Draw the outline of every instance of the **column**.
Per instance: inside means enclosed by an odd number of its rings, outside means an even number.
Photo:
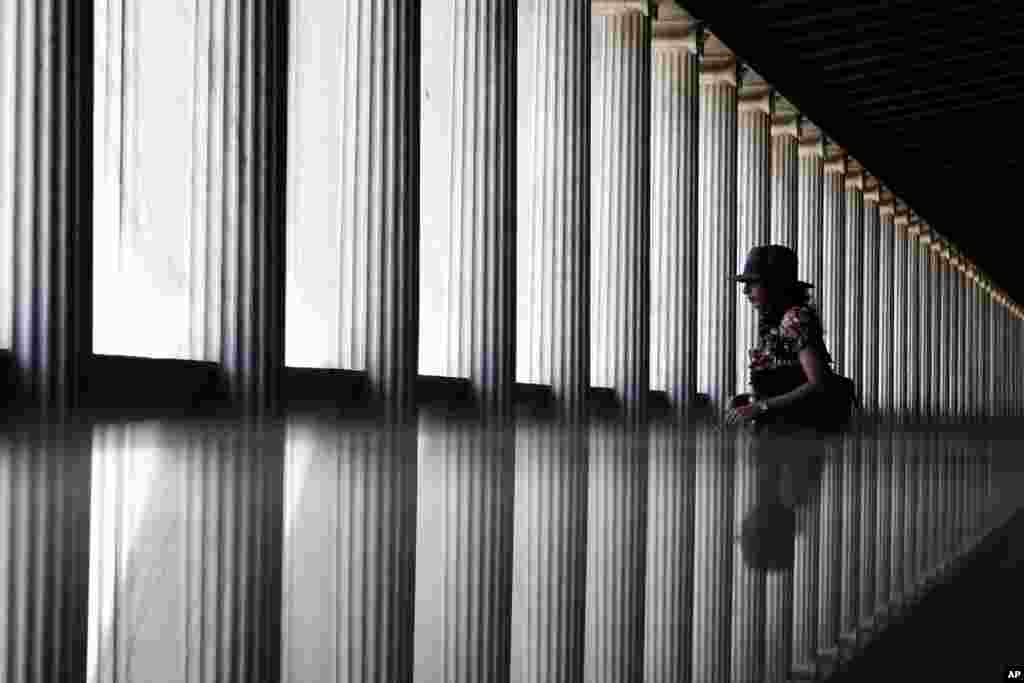
[[[841,482],[842,448],[829,448],[823,463],[820,501],[818,589],[816,669],[819,674],[829,671],[838,658],[841,591],[840,573],[841,561],[841,541],[840,536],[842,503],[840,486]]]
[[[652,424],[648,460],[647,566],[645,594],[644,680],[651,682],[689,680],[692,666],[693,545],[694,541],[693,516],[694,488],[692,411],[696,383],[697,309],[694,294],[697,284],[697,190],[699,74],[698,26],[682,12],[668,13],[669,6],[662,6],[653,29],[652,105],[651,280],[651,389],[666,390],[671,403],[670,416]]]
[[[751,526],[757,523],[757,516],[762,513],[762,504],[775,501],[761,500],[764,486],[759,480],[760,472],[770,464],[759,462],[750,433],[742,431],[737,438],[734,473],[735,472],[732,537],[738,540],[733,544],[730,648],[731,654],[730,681],[760,681],[766,678],[765,661],[765,629],[767,617],[765,588],[767,578],[771,573],[753,565],[751,558],[744,557],[742,538],[745,525]],[[719,637],[728,636],[723,632]]]
[[[771,137],[771,242],[787,246],[798,252],[799,207],[798,202],[800,117],[790,102],[776,95],[772,114]],[[791,648],[794,608],[793,596],[794,592],[793,568],[769,573],[765,580],[766,599],[765,650],[765,680],[775,682],[787,681],[791,671]]]
[[[822,265],[823,181],[824,137],[816,126],[805,122],[802,126],[798,149],[798,192],[797,247],[799,272],[798,277],[802,280],[820,287],[823,279]]]
[[[301,681],[323,676],[336,681],[411,681],[413,672],[414,610],[416,499],[415,385],[418,351],[419,160],[420,4],[412,1],[396,9],[350,0],[296,5],[293,14],[292,60],[302,60],[324,31],[334,34],[326,42],[338,50],[337,86],[353,103],[340,132],[342,149],[358,149],[335,179],[343,222],[336,228],[349,259],[340,268],[361,274],[342,295],[341,307],[350,311],[347,324],[351,342],[344,367],[364,368],[369,386],[368,409],[362,421],[314,425],[300,435],[291,434],[286,465],[291,532],[285,536],[284,665],[281,676],[287,681]],[[324,547],[345,547],[344,553],[323,572],[312,569],[310,557]]]
[[[737,70],[735,56],[714,35],[707,36],[700,76],[700,166],[698,200],[699,260],[698,304],[701,336],[698,342],[698,390],[708,396],[716,411],[720,411],[736,385],[735,284],[726,280],[736,267],[737,151]],[[731,430],[712,427],[697,432],[694,528],[706,531],[697,534],[694,554],[693,679],[712,683],[729,680],[730,625],[732,560],[732,505],[733,467]]]
[[[877,444],[878,482],[876,517],[876,534],[878,542],[875,587],[875,613],[880,616],[884,628],[889,612],[892,559],[891,553],[893,514],[892,498],[895,494],[892,481],[893,459],[893,385],[895,368],[893,323],[895,288],[894,270],[896,237],[893,222],[895,207],[894,196],[883,189],[878,205],[879,215],[879,273],[877,331],[877,341],[879,433]]]
[[[221,362],[233,400],[242,413],[260,416],[276,411],[284,349],[284,270],[283,205],[286,103],[271,94],[282,91],[287,75],[283,7],[269,2],[246,3],[231,0],[223,5],[202,3],[194,18],[197,34],[202,36],[196,50],[197,96],[194,113],[200,129],[194,139],[196,162],[190,211],[189,250],[192,260],[190,307],[191,322],[190,357]],[[140,86],[135,82],[124,87],[137,90]]]
[[[893,215],[890,220],[893,230],[892,244],[893,248],[893,291],[892,314],[889,323],[892,333],[892,387],[890,420],[892,429],[890,442],[892,469],[890,484],[891,531],[890,538],[890,612],[894,617],[901,612],[904,593],[904,580],[909,570],[904,556],[906,543],[911,542],[912,518],[908,513],[910,492],[905,481],[912,450],[909,446],[909,432],[907,424],[906,405],[907,369],[903,360],[908,352],[907,337],[907,277],[909,253],[906,247],[906,226],[909,220],[908,212],[898,201],[892,207]]]
[[[512,680],[582,682],[586,575],[586,565],[577,559],[585,554],[587,477],[585,424],[590,345],[587,313],[589,309],[590,217],[590,10],[585,3],[563,4],[531,1],[519,3],[518,14],[520,176],[517,273],[519,298],[517,355],[519,381],[551,385],[555,401],[555,415],[517,419],[514,572],[512,611]]]
[[[516,6],[494,0],[467,2],[461,0],[438,7],[452,33],[450,146],[445,174],[451,179],[449,192],[450,238],[447,324],[444,330],[443,375],[469,379],[469,405],[450,414],[446,409],[421,411],[419,499],[422,509],[417,543],[417,594],[416,675],[426,679],[480,683],[503,680],[509,676],[514,478],[514,435],[510,423],[515,372],[515,243]]]
[[[861,288],[863,311],[861,332],[862,364],[862,409],[865,415],[862,446],[862,463],[860,475],[861,492],[860,543],[861,548],[859,589],[860,597],[859,614],[861,631],[870,636],[875,627],[875,589],[877,546],[878,540],[876,519],[879,483],[878,472],[878,443],[880,439],[878,386],[879,382],[878,350],[880,268],[879,257],[881,224],[878,206],[881,198],[881,186],[876,178],[865,176],[863,198],[864,265]]]
[[[846,204],[845,189],[846,157],[844,151],[831,144],[826,147],[826,155],[823,167],[824,181],[823,202],[822,269],[822,284],[814,283],[822,289],[821,315],[826,343],[839,372],[848,373],[845,364],[844,333],[846,293],[846,277],[845,216]]]
[[[864,275],[864,171],[858,162],[850,160],[845,180],[845,279],[844,286],[846,293],[842,370],[864,391],[862,333],[863,309],[862,291]],[[859,625],[859,582],[862,559],[859,529],[863,510],[860,499],[859,476],[863,469],[861,449],[862,435],[857,431],[844,434],[842,538],[842,600],[840,634],[845,647],[856,648]]]
[[[805,678],[813,677],[816,667],[817,632],[818,622],[819,567],[821,507],[819,494],[797,510],[797,534],[794,550],[794,569],[792,575],[792,613],[793,631],[790,667],[795,674]],[[796,240],[798,256],[799,279],[815,284],[819,298],[824,287],[824,278],[822,266],[823,248],[823,175],[824,141],[821,132],[813,125],[803,124],[798,147],[798,235]]]
[[[789,101],[777,96],[774,103],[775,109],[772,114],[771,137],[771,243],[785,245],[798,252],[798,228],[799,224],[798,203],[800,115]]]
[[[691,293],[697,289],[698,229],[698,161],[699,83],[697,47],[699,28],[689,17],[670,14],[663,8],[653,30],[651,161],[651,389],[668,391],[674,403],[685,411],[694,402],[697,380],[697,304]]]
[[[649,275],[650,270],[651,66],[651,3],[593,3],[591,59],[592,240],[591,249],[591,385],[612,388],[618,408],[615,417],[592,425],[590,442],[584,680],[598,682],[631,681],[643,675],[644,596],[647,480],[646,413],[650,374]]]
[[[61,419],[76,407],[86,358],[91,351],[91,208],[92,70],[93,9],[60,0],[13,0],[0,9],[0,175],[0,232],[0,267],[5,273],[2,280],[0,344],[9,340],[24,408],[46,420]]]
[[[87,661],[87,621],[89,605],[90,436],[87,430],[77,427],[28,424],[7,424],[0,438],[0,490],[5,512],[0,534],[0,658],[0,680],[32,683],[55,683],[71,680],[83,680]]]
[[[736,253],[737,273],[741,271],[750,248],[771,243],[771,205],[770,200],[771,140],[770,136],[772,91],[770,86],[753,71],[745,68],[741,75],[737,98],[737,182]],[[732,285],[735,289],[737,329],[736,370],[736,393],[749,392],[749,351],[757,342],[757,313],[746,300],[741,285]]]
[[[281,669],[281,524],[284,517],[280,494],[283,476],[281,432],[278,426],[250,428],[211,422],[98,425],[95,429],[92,463],[89,604],[89,646],[87,680],[103,683],[140,680],[248,681],[275,679]],[[323,555],[306,559],[311,569],[325,565],[330,560]],[[334,554],[328,545],[319,551]]]

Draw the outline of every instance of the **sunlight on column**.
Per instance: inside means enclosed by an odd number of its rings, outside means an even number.
[[[130,576],[135,569],[128,565],[134,554],[143,521],[147,519],[155,481],[166,467],[166,454],[162,453],[157,442],[158,427],[152,424],[96,427],[94,438],[90,523],[89,630],[87,669],[89,683],[118,679],[131,653],[117,653],[117,624],[132,607],[132,590],[135,585]],[[161,546],[167,539],[145,538],[146,543],[152,547]],[[163,629],[167,626],[166,619],[155,627]]]

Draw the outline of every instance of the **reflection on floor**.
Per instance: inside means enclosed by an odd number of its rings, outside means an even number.
[[[878,425],[826,440],[661,422],[641,426],[594,417],[586,427],[522,417],[513,424],[482,422],[470,416],[424,412],[417,424],[394,428],[297,417],[283,423],[147,422],[10,428],[0,442],[0,496],[7,512],[0,526],[0,680],[42,680],[137,681],[696,681],[846,680],[888,641],[879,639],[927,595],[914,615],[927,614],[936,588],[955,575],[992,526],[992,462],[1008,456],[1013,440],[974,430],[913,431]]]

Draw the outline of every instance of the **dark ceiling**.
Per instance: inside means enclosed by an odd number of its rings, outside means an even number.
[[[1018,179],[1023,155],[1019,127],[1024,116],[1024,1],[950,3],[805,0],[741,3],[718,0],[681,0],[680,4],[701,21],[746,62],[936,230],[950,239],[1018,302],[1024,302],[1024,253],[1018,247],[1024,189]]]

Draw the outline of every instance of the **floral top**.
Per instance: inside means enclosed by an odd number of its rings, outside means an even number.
[[[806,381],[799,358],[800,351],[809,347],[819,349],[826,364],[830,362],[824,343],[822,326],[815,310],[805,304],[786,309],[779,325],[761,331],[757,346],[749,351],[751,378],[751,383],[758,396],[772,396],[787,392]]]

